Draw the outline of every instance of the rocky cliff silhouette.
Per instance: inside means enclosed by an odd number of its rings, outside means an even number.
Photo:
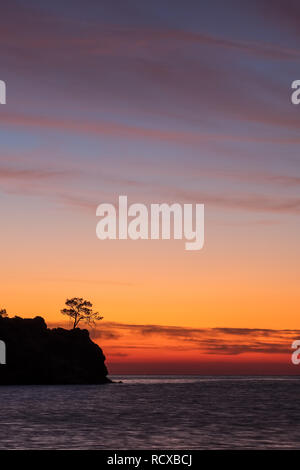
[[[17,384],[102,384],[111,382],[107,377],[108,372],[105,363],[105,357],[100,347],[91,340],[87,330],[78,328],[71,330],[60,328],[48,329],[43,317],[36,317],[32,319],[24,319],[19,317],[5,318],[0,318],[0,340],[4,341],[6,346],[6,364],[0,364],[0,385]]]

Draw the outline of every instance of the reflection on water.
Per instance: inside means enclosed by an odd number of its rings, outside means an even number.
[[[299,448],[300,434],[300,407],[298,398],[300,391],[300,380],[295,377],[222,377],[144,376],[114,376],[113,380],[123,380],[122,384],[90,386],[18,386],[0,387],[0,449],[143,449],[150,448],[163,449],[280,448]]]

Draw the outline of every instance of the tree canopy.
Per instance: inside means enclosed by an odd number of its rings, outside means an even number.
[[[94,304],[82,298],[73,297],[75,298],[67,299],[65,303],[68,308],[61,309],[61,313],[70,317],[73,321],[73,329],[75,329],[81,321],[86,323],[90,325],[94,325],[96,321],[102,320],[103,318],[98,312],[94,312],[92,308]]]
[[[7,317],[7,313],[6,309],[0,309],[0,318],[3,317],[1,318]]]

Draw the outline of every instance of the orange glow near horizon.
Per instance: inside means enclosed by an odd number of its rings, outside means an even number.
[[[298,332],[279,339],[279,346],[284,348],[284,353],[247,351],[257,342],[257,337],[236,335],[229,340],[236,345],[244,345],[243,350],[237,354],[234,350],[227,354],[222,351],[222,345],[227,346],[228,334],[209,335],[210,347],[214,340],[221,351],[215,349],[212,354],[206,354],[201,333],[196,339],[178,337],[175,330],[171,337],[163,333],[149,335],[137,330],[130,330],[130,325],[153,325],[165,327],[204,329],[221,328],[282,330],[286,329],[297,330],[299,323],[297,308],[300,295],[294,277],[299,269],[284,245],[278,248],[276,239],[260,240],[260,250],[264,250],[263,259],[255,246],[249,245],[246,250],[238,236],[222,250],[216,241],[209,239],[203,251],[198,253],[188,253],[184,251],[182,242],[134,242],[130,241],[114,242],[102,242],[94,239],[89,231],[81,240],[66,240],[68,233],[60,229],[49,246],[28,234],[26,247],[15,245],[15,250],[4,253],[8,267],[1,289],[8,301],[3,305],[11,316],[16,314],[24,317],[43,316],[51,327],[61,324],[66,319],[60,313],[66,297],[81,296],[93,302],[94,308],[104,316],[104,321],[98,324],[99,337],[91,331],[91,336],[104,350],[111,373],[141,372],[149,373],[173,371],[192,373],[241,373],[248,370],[259,373],[275,373],[278,365],[278,371],[291,374],[298,373],[297,368],[291,364],[291,344]],[[274,257],[275,248],[277,258],[283,260],[280,269],[275,264],[279,262]],[[259,337],[260,342],[267,344],[271,339]],[[93,216],[84,215],[91,224],[95,221]],[[128,329],[120,328],[119,323],[128,325]],[[80,245],[79,255],[75,255]]]

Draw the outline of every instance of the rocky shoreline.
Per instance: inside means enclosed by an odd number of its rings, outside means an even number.
[[[71,330],[60,328],[49,329],[42,317],[36,317],[32,319],[0,317],[0,340],[6,345],[5,364],[0,364],[0,385],[33,384],[39,385],[78,384],[105,384],[113,382],[107,377],[108,373],[105,363],[105,357],[101,348],[90,339],[88,330],[78,328]]]

